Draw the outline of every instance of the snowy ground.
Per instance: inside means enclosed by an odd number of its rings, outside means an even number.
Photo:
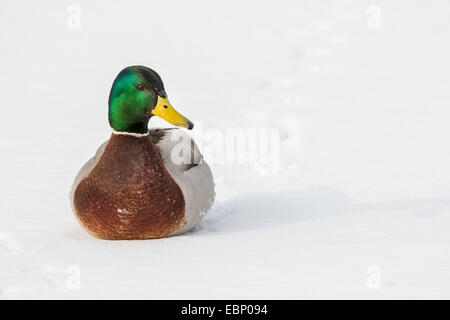
[[[3,0],[0,6],[0,102],[0,298],[396,298],[450,298],[450,62],[450,4],[447,0],[426,1],[228,1],[220,3],[209,1],[46,1],[32,2]],[[93,239],[80,229],[70,209],[68,194],[76,172],[110,134],[106,116],[108,91],[115,76],[125,65],[144,64],[160,72],[173,105],[197,124],[194,134],[215,132],[224,135],[227,129],[275,130],[280,140],[274,170],[270,175],[249,163],[221,162],[210,143],[201,148],[213,171],[217,185],[217,202],[196,231],[177,237],[150,241],[110,242]],[[71,18],[81,9],[80,29]],[[162,121],[152,119],[151,126],[170,126]]]

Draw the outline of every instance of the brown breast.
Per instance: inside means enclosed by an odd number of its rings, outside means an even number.
[[[113,134],[110,139],[100,160],[88,176],[80,183],[75,191],[74,200],[75,213],[83,226],[96,237],[104,239],[141,239],[160,238],[168,236],[180,227],[183,221],[185,209],[184,197],[179,187],[174,181],[166,170],[159,154],[148,136],[138,138],[130,136]]]

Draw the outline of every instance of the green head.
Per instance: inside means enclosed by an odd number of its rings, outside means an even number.
[[[156,72],[149,68],[142,66],[131,66],[122,70],[116,78],[111,89],[109,97],[109,122],[111,127],[116,131],[143,134],[148,132],[148,121],[154,114],[175,125],[191,129],[193,128],[193,123],[179,113],[172,107],[167,98],[162,80]]]

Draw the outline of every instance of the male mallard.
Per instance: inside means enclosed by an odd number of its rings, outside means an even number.
[[[100,146],[95,156],[84,165],[75,179],[71,193],[71,200],[74,213],[83,227],[94,236],[104,239],[145,239],[165,237],[186,232],[196,225],[211,206],[215,197],[213,177],[209,167],[191,138],[179,129],[148,129],[148,121],[154,114],[177,126],[192,129],[194,124],[176,111],[169,102],[161,78],[155,71],[143,66],[130,66],[121,71],[114,81],[109,98],[109,123],[113,130],[110,139]],[[187,154],[190,161],[180,161],[180,150],[180,142],[183,146],[182,153]]]

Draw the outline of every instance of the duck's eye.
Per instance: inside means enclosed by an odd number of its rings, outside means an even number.
[[[140,90],[138,91],[143,91],[144,90],[144,86],[142,84],[138,84],[137,86],[136,84],[136,89]]]

